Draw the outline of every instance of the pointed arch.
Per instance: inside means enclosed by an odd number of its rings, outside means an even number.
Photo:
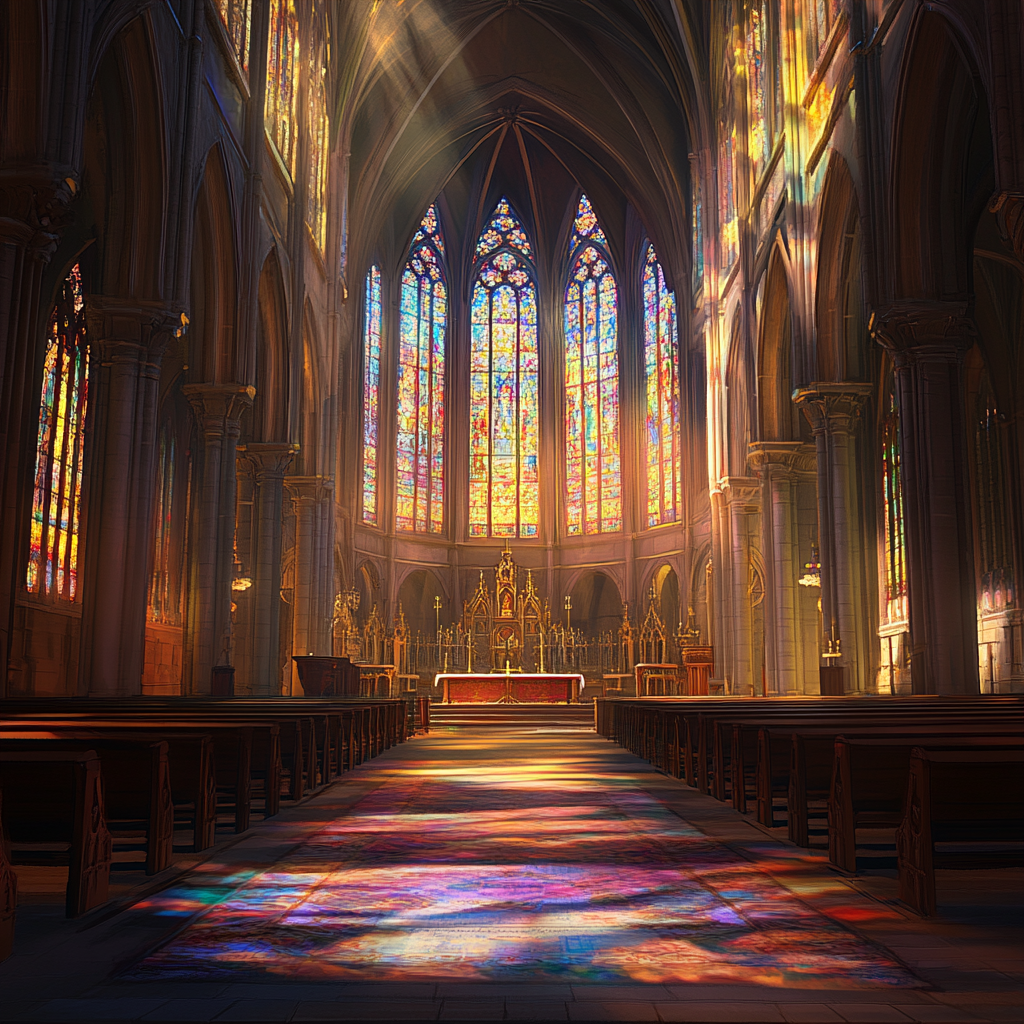
[[[648,244],[642,272],[646,418],[647,526],[652,527],[678,521],[681,515],[679,386],[676,304],[674,293],[669,289],[653,244]]]
[[[202,351],[197,368],[201,374],[198,380],[222,383],[239,379],[237,336],[237,264],[232,199],[222,148],[218,143],[208,153],[197,201],[197,221],[192,281],[196,313],[193,318],[193,329],[198,328]]]
[[[539,464],[537,288],[530,240],[507,199],[502,196],[477,242],[471,306],[469,535],[476,537],[537,537],[539,533]]]
[[[285,441],[287,437],[287,396],[289,392],[289,377],[287,309],[282,272],[276,247],[266,257],[261,271],[258,288],[258,320],[256,396],[251,420],[254,439],[262,442]]]
[[[563,303],[565,340],[566,528],[569,535],[594,534],[622,530],[621,471],[619,429],[618,291],[606,247],[607,242],[587,195],[580,196],[569,252],[570,270]]]
[[[757,381],[758,441],[787,441],[799,439],[800,428],[795,405],[791,397],[793,389],[791,366],[792,331],[790,300],[785,263],[780,247],[777,243],[772,249],[766,273],[764,300],[759,321],[759,340],[757,354]]]
[[[441,534],[444,523],[444,426],[445,351],[448,311],[448,294],[444,261],[445,248],[435,205],[430,205],[411,244],[401,283],[397,410],[396,529]]]

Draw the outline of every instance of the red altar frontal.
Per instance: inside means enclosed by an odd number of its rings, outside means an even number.
[[[584,676],[576,674],[525,673],[443,673],[435,676],[434,688],[443,687],[443,703],[569,703],[578,701],[584,685]]]

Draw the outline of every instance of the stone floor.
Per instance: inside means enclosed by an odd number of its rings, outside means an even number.
[[[291,808],[181,871],[159,888],[72,922],[43,890],[20,910],[15,954],[0,967],[0,1021],[312,1021],[385,1019],[874,1022],[1024,1021],[1024,870],[941,873],[939,918],[927,922],[898,905],[894,880],[883,873],[850,880],[830,870],[821,854],[804,851],[586,731],[490,730],[434,732],[386,753],[299,807]]]

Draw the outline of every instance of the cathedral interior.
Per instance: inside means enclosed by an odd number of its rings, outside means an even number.
[[[377,1016],[546,1019],[998,1021],[1024,1014],[1021,851],[1024,843],[1024,310],[1024,10],[1018,0],[13,0],[0,6],[0,934],[0,1019],[360,1019]],[[978,851],[921,850],[901,812],[969,785],[986,810],[935,832]],[[858,756],[890,763],[899,793],[857,810]]]

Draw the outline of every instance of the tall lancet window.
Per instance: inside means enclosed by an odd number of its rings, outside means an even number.
[[[49,322],[40,401],[26,585],[28,593],[69,602],[76,600],[79,544],[79,527],[88,390],[89,353],[86,332],[81,272],[77,263],[63,284]]]
[[[365,281],[364,314],[363,430],[363,472],[362,495],[363,502],[362,519],[365,524],[378,525],[379,466],[380,357],[381,353],[381,278],[378,266],[371,266]]]
[[[265,127],[290,177],[294,179],[298,121],[297,114],[299,61],[300,55],[298,24],[295,0],[270,0],[265,111]]]
[[[537,296],[530,241],[506,198],[501,198],[480,237],[475,252],[476,273],[471,306],[469,535],[476,537],[537,537],[539,529],[538,418],[538,357]]]
[[[619,427],[619,391],[617,337],[618,292],[606,251],[607,242],[588,198],[584,194],[580,199],[570,246],[571,271],[564,304],[565,339],[566,525],[570,536],[621,530],[622,516]]]
[[[427,211],[413,240],[402,278],[401,292],[397,443],[396,522],[397,529],[421,532],[439,533],[443,531],[445,346],[447,317],[447,292],[443,267],[444,245],[436,210],[433,204]]]
[[[681,511],[679,397],[679,378],[675,295],[668,288],[653,245],[649,244],[642,276],[642,286],[644,305],[644,344],[646,387],[647,524],[651,527],[678,521]]]
[[[888,412],[883,423],[881,432],[882,496],[884,527],[884,611],[888,623],[905,622],[908,616],[907,599],[906,547],[903,500],[899,414],[895,392],[890,392]]]

